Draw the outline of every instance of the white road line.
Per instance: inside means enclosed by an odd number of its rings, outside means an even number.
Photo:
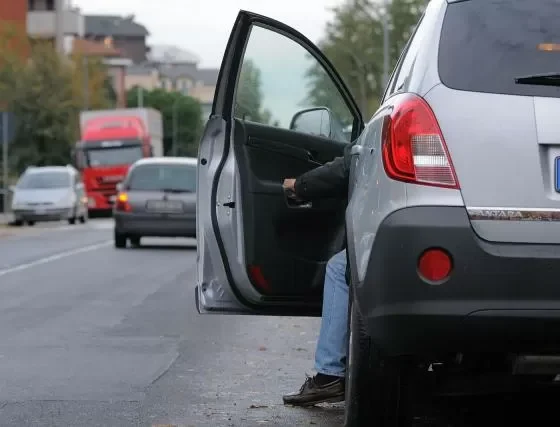
[[[110,240],[99,243],[63,252],[43,258],[37,260],[29,263],[22,264],[4,269],[0,271],[0,277],[16,272],[26,270],[31,268],[78,254],[96,250],[114,243]]]

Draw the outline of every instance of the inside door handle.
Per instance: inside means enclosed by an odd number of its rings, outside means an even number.
[[[308,209],[312,208],[312,202],[310,201],[306,201],[298,198],[293,191],[287,190],[285,190],[284,193],[287,206],[292,209]]]
[[[312,207],[312,202],[308,201],[304,201],[296,199],[287,198],[286,200],[287,204],[288,207],[292,209],[311,209]]]

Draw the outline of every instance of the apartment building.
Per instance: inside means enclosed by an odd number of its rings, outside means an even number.
[[[146,61],[149,50],[146,40],[150,33],[145,26],[135,21],[134,15],[123,17],[112,15],[87,15],[85,18],[85,38],[97,41],[102,41],[110,37],[115,48],[122,52],[123,56],[130,59],[135,63],[141,63]]]
[[[37,39],[45,39],[55,41],[57,34],[57,20],[60,19],[62,40],[62,47],[66,53],[70,53],[74,38],[80,38],[84,36],[84,18],[79,8],[73,7],[68,0],[27,0],[27,32],[30,37]],[[61,8],[60,15],[56,12]]]
[[[27,30],[27,0],[16,0],[4,1],[0,0],[0,31],[5,32],[5,34],[12,34],[17,37],[19,33],[24,41]],[[16,42],[13,46],[14,52],[19,54],[26,55],[27,53],[26,49],[18,44]]]
[[[185,95],[191,96],[198,100],[202,106],[203,117],[208,117],[211,110],[219,70],[211,68],[198,68],[200,59],[193,53],[175,46],[165,45],[155,45],[151,47],[148,59],[145,63],[129,67],[125,83],[127,90],[137,86],[149,90],[159,88],[169,91],[178,91]]]

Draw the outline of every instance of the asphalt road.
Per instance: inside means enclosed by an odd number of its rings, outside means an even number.
[[[342,427],[343,404],[307,409],[283,407],[281,394],[297,389],[312,368],[314,346],[319,323],[318,319],[233,316],[200,316],[194,305],[196,249],[194,240],[146,239],[140,249],[115,250],[112,245],[112,221],[105,219],[74,226],[55,224],[18,229],[0,227],[0,426],[157,426],[161,425],[203,427],[303,426]],[[484,404],[473,411],[462,401],[450,410],[453,416],[418,423],[422,425],[454,426],[508,425],[518,420],[513,409],[529,409],[529,414],[543,414],[543,407],[534,407],[535,396],[516,401],[483,399]],[[544,408],[556,408],[555,400]]]
[[[20,229],[0,229],[0,426],[148,426],[166,424],[181,426],[289,426],[312,425],[328,427],[341,425],[343,406],[335,405],[308,410],[283,407],[280,395],[300,387],[306,371],[311,373],[313,351],[318,325],[318,319],[248,317],[244,316],[199,316],[193,299],[196,256],[195,241],[146,239],[142,248],[121,250],[112,248],[111,219],[91,221],[87,225],[37,227]]]

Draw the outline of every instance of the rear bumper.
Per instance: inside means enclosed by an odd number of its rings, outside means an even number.
[[[196,237],[196,219],[194,215],[152,215],[118,212],[114,212],[115,226],[117,231],[124,234],[152,237]]]
[[[377,233],[364,281],[355,285],[356,301],[367,323],[368,332],[376,344],[392,355],[429,355],[460,351],[465,352],[503,351],[510,352],[560,352],[560,245],[506,244],[490,243],[479,238],[472,229],[464,207],[414,207],[396,211],[385,219]],[[449,279],[441,285],[431,285],[423,281],[417,273],[417,261],[424,250],[435,247],[446,249],[453,256],[453,270]]]
[[[49,209],[42,212],[38,210],[13,210],[14,219],[17,221],[55,221],[64,220],[72,217],[73,213],[73,208],[65,208],[61,209]]]

